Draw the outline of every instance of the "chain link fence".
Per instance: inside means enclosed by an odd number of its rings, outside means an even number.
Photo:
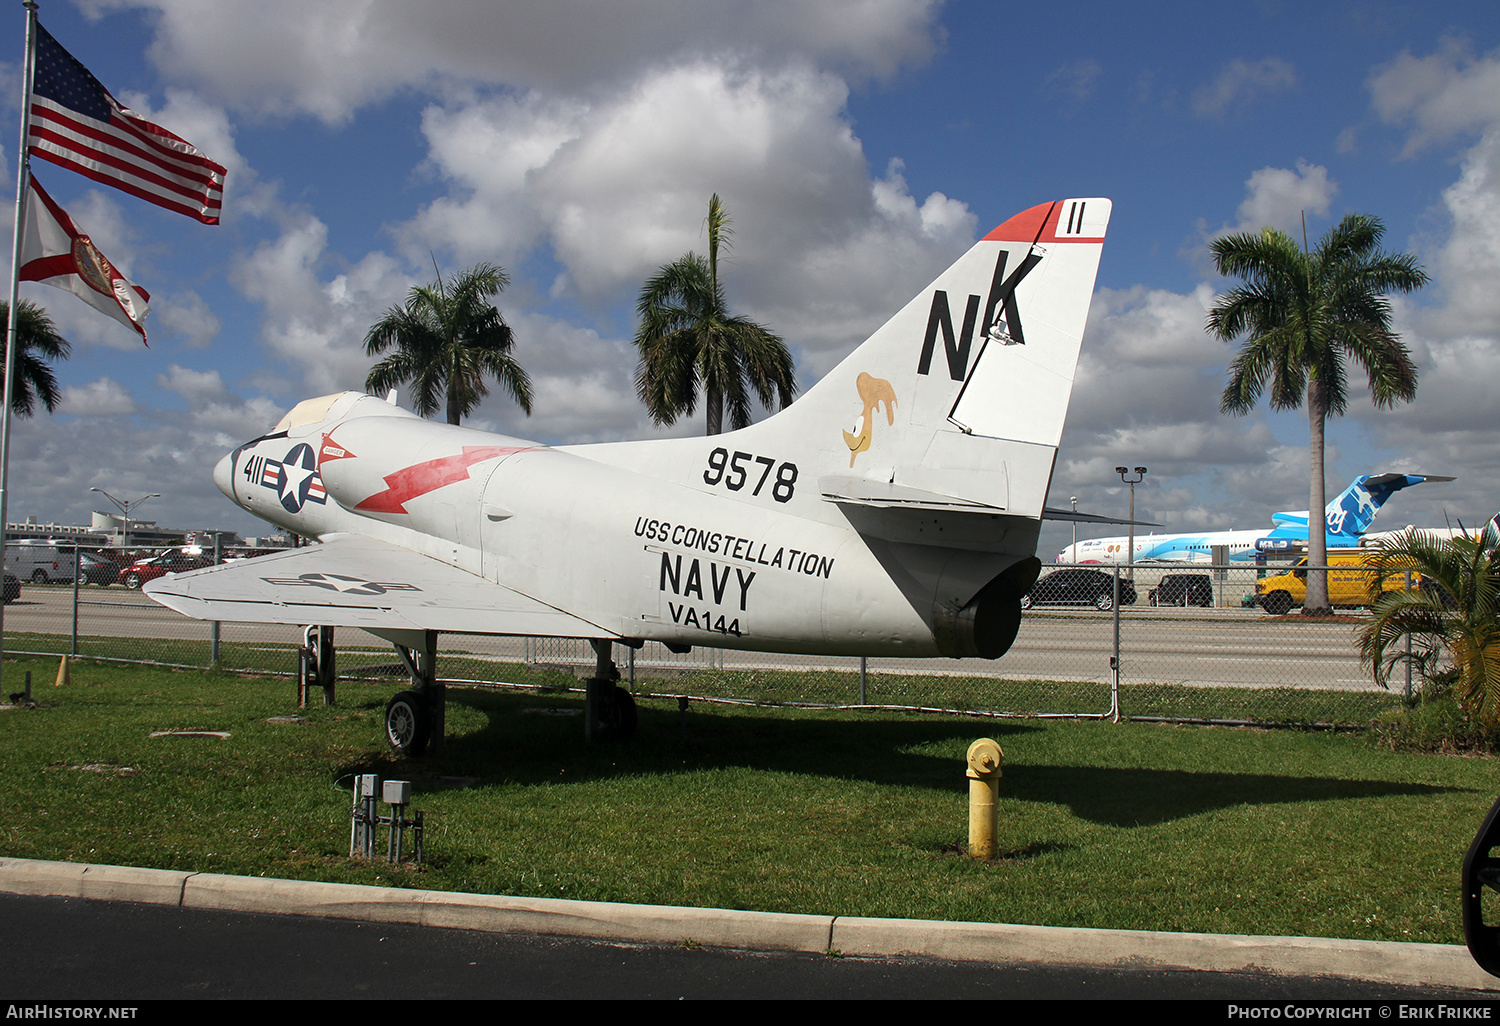
[[[656,643],[613,650],[622,675],[637,692],[761,702],[886,706],[982,711],[1021,716],[1089,716],[1271,724],[1363,724],[1404,699],[1400,681],[1390,690],[1379,687],[1359,661],[1357,640],[1376,586],[1372,568],[1351,554],[1326,570],[1337,615],[1323,620],[1287,614],[1301,605],[1306,568],[1226,566],[1049,567],[1032,592],[1015,644],[1001,660],[824,657],[699,648],[677,655]],[[278,675],[295,675],[305,632],[293,626],[197,622],[170,611],[124,583],[87,583],[82,574],[78,583],[23,584],[4,612],[5,654],[73,656]],[[438,672],[444,680],[528,684],[591,676],[596,659],[589,643],[576,639],[442,635]],[[406,669],[389,644],[360,630],[340,628],[335,637],[339,678],[406,677]],[[208,557],[169,550],[158,555],[163,571],[187,558],[207,566]],[[116,582],[153,573],[139,562],[115,566]]]

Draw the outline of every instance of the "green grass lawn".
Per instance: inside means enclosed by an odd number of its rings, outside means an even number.
[[[6,662],[3,690],[14,691],[29,667],[42,708],[0,711],[0,855],[520,895],[817,913],[1117,928],[1461,942],[1457,882],[1462,856],[1499,786],[1495,760],[1391,753],[1355,733],[1256,730],[694,704],[684,718],[673,700],[641,701],[639,735],[629,746],[584,746],[579,695],[449,688],[447,752],[405,763],[391,758],[380,738],[384,704],[400,685],[340,683],[338,707],[297,711],[291,682],[137,666],[76,663],[69,688],[54,688],[55,660]],[[350,779],[361,771],[410,780],[428,823],[427,864],[419,869],[348,859]],[[967,827],[964,751],[980,736],[993,736],[1005,750],[999,859],[977,864],[962,855]],[[152,737],[154,731],[227,730],[230,737]],[[560,683],[534,671],[506,667],[505,678]],[[794,699],[795,681],[777,679],[777,695]]]

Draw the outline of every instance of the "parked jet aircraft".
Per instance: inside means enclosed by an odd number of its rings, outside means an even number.
[[[1153,561],[1212,562],[1212,548],[1224,545],[1231,561],[1251,561],[1261,554],[1303,548],[1308,538],[1308,511],[1276,513],[1272,518],[1274,526],[1271,530],[1239,530],[1161,535],[1136,535],[1133,559],[1128,558],[1129,536],[1123,536],[1083,540],[1064,549],[1056,558],[1057,563],[1115,563]],[[1341,493],[1325,506],[1328,549],[1356,547],[1383,505],[1397,490],[1430,481],[1452,481],[1452,476],[1389,474],[1359,476]]]
[[[1041,204],[1013,217],[987,235],[789,408],[748,428],[717,436],[555,447],[421,419],[378,397],[349,392],[303,401],[266,434],[235,449],[214,468],[215,484],[242,508],[320,544],[150,582],[145,593],[173,609],[204,619],[361,627],[397,645],[417,687],[394,698],[387,712],[387,735],[397,749],[420,751],[431,728],[441,740],[442,690],[432,671],[438,632],[593,638],[600,661],[585,710],[589,737],[630,732],[635,712],[628,694],[611,683],[610,645],[656,640],[681,651],[695,645],[783,652],[999,658],[1019,630],[1020,600],[1039,574],[1036,540],[1069,399],[1111,203],[1093,197]]]
[[[1365,544],[1383,544],[1396,541],[1410,534],[1418,533],[1437,540],[1450,540],[1454,538],[1472,538],[1480,536],[1488,529],[1500,534],[1500,511],[1476,525],[1464,527],[1461,520],[1458,526],[1446,526],[1442,528],[1419,528],[1412,524],[1396,530],[1368,533],[1363,540]]]

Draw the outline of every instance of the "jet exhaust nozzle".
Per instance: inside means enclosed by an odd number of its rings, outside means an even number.
[[[968,603],[958,609],[938,603],[933,610],[934,635],[941,654],[956,658],[998,658],[1007,652],[1017,636],[1022,616],[1021,599],[1035,582],[1041,572],[1041,562],[1036,556],[1031,556],[1018,561],[983,587]]]

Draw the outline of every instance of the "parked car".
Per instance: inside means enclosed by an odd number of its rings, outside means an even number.
[[[136,562],[118,571],[117,582],[129,588],[138,589],[144,583],[167,575],[206,567],[213,564],[212,558],[171,550],[155,557]]]
[[[79,568],[81,583],[104,585],[116,583],[121,568],[118,564],[106,558],[92,553],[82,552],[79,556]]]
[[[1211,579],[1208,574],[1167,574],[1162,577],[1157,586],[1148,592],[1148,603],[1153,606],[1184,606],[1191,605],[1209,607],[1214,603]]]
[[[21,590],[19,581],[13,574],[5,573],[3,576],[3,594],[3,603],[8,604],[18,600]]]
[[[1028,609],[1035,605],[1091,605],[1101,610],[1111,610],[1114,606],[1114,577],[1101,571],[1079,568],[1063,568],[1040,577],[1021,600],[1022,609]],[[1123,578],[1119,581],[1121,605],[1131,605],[1137,601],[1137,593],[1132,582]]]

